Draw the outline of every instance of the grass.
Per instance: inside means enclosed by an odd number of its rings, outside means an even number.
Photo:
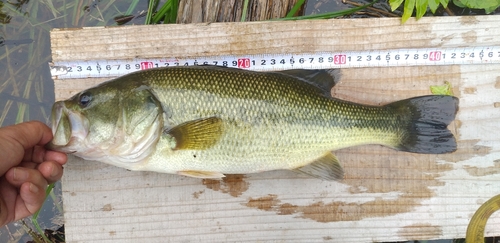
[[[42,238],[45,242],[50,242],[50,241],[44,233],[44,231],[40,226],[38,221],[38,217],[40,213],[40,210],[38,210],[32,217],[32,222],[37,230],[38,233]],[[46,197],[50,195],[54,196],[54,194],[52,190],[53,189],[55,184],[53,183],[46,188]],[[58,212],[62,212],[62,209],[58,207],[60,211]],[[34,235],[31,236],[34,238],[36,238],[32,236]]]

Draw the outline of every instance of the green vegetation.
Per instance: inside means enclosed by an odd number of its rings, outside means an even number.
[[[166,23],[164,24],[176,23],[177,14],[179,5],[179,0],[169,0],[165,3],[162,6],[158,11],[157,8],[159,4],[159,0],[150,0],[149,3],[149,10],[146,16],[145,24],[151,24]]]
[[[480,9],[484,9],[486,13],[487,14],[492,12],[500,6],[500,0],[453,0],[453,3],[459,7],[464,8]]]
[[[153,0],[149,2],[149,10],[146,16],[145,24],[157,24],[162,23],[166,24],[171,23],[175,23],[177,15],[179,5],[178,0],[169,0],[162,5],[158,11],[159,0]],[[297,2],[286,16],[286,17],[275,19],[272,20],[292,20],[315,19],[326,19],[340,17],[352,14],[371,6],[378,1],[374,1],[371,3],[357,7],[339,11],[305,16],[296,16],[305,3],[305,0],[298,0]],[[249,0],[245,0],[243,4],[243,9],[241,19],[242,22],[247,20],[247,16]]]
[[[432,94],[439,95],[446,95],[453,96],[453,89],[451,85],[448,81],[447,82],[446,80],[444,85],[436,85],[430,86],[430,90]]]
[[[51,242],[44,233],[38,222],[38,218],[40,211],[39,209],[32,217],[32,222],[38,232],[44,240],[46,242]],[[54,188],[55,184],[53,183],[46,188],[46,197],[50,196],[48,195],[52,196],[52,199],[55,200],[55,195],[52,189]],[[56,205],[61,213],[62,212],[62,208],[61,205],[56,204]],[[36,237],[31,236],[34,238]],[[45,203],[47,201],[46,199]]]
[[[417,19],[421,18],[426,13],[428,8],[430,9],[433,15],[441,4],[446,9],[450,0],[389,0],[392,11],[394,11],[400,7],[404,3],[404,7],[402,19],[402,23],[406,22],[412,15],[415,10],[417,15],[415,15]],[[490,13],[496,9],[500,6],[500,0],[452,0],[455,5],[462,8],[483,9],[485,10],[486,14]]]
[[[289,13],[284,18],[272,19],[273,20],[296,20],[317,19],[327,19],[340,17],[350,15],[371,6],[378,1],[373,1],[372,3],[353,8],[338,11],[312,15],[302,16],[293,17],[300,7],[296,7],[299,2],[295,5]]]

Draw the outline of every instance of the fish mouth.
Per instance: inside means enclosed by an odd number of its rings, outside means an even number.
[[[59,101],[54,104],[52,108],[51,119],[53,138],[46,146],[47,149],[69,153],[73,153],[77,151],[74,146],[85,139],[88,133],[88,120],[81,114],[74,111],[68,109],[63,101]]]

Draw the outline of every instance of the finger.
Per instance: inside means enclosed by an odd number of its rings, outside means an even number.
[[[7,172],[6,177],[11,184],[18,187],[24,182],[36,179],[39,175],[37,173],[41,174],[44,180],[50,184],[55,182],[61,179],[63,172],[62,165],[56,162],[51,161],[47,161],[40,164],[27,162],[23,162],[19,166],[12,169]]]
[[[34,146],[34,147],[26,149],[22,161],[32,162],[39,163],[43,162],[45,156],[46,150],[44,147],[40,146]]]
[[[0,175],[4,174],[8,169],[15,166],[20,163],[27,151],[31,153],[31,149],[36,145],[42,146],[49,142],[52,138],[52,133],[49,127],[40,122],[35,121],[23,123],[17,125],[4,127],[0,128],[0,153],[3,157],[0,157]]]
[[[11,140],[17,142],[17,144],[22,146],[25,150],[30,148],[36,145],[42,146],[48,143],[53,137],[51,129],[43,123],[38,121],[31,121],[29,122],[21,123],[16,125],[4,127],[0,128],[0,137]]]
[[[0,198],[0,227],[2,227],[7,224],[10,220],[8,218],[9,214],[8,213],[8,209],[6,203],[3,198]]]
[[[33,214],[41,208],[45,199],[45,188],[47,187],[47,183],[37,184],[30,182],[26,182],[21,185],[20,192],[20,199],[16,201],[16,216],[16,220]],[[17,212],[25,212],[26,209],[29,213],[26,215],[19,215]]]
[[[59,163],[60,165],[64,165],[67,161],[67,155],[64,153],[53,151],[47,151],[45,152],[44,161],[53,161]]]
[[[45,161],[53,161],[57,162],[62,165],[66,163],[67,159],[67,155],[64,153],[59,152],[55,151],[46,150],[44,147],[40,146],[36,146],[31,149],[26,150],[24,156],[23,161],[26,162],[30,162],[41,163]]]
[[[14,187],[7,181],[5,177],[0,177],[0,211],[0,226],[6,225],[14,220],[15,214],[15,205],[16,199],[18,195],[18,189]]]
[[[48,183],[41,173],[36,169],[31,169],[20,167],[14,167],[6,173],[5,178],[12,186],[19,188],[19,196],[16,200],[15,205],[15,220],[21,219],[34,213],[41,207],[45,198],[45,190],[47,187]]]
[[[46,180],[39,170],[21,167],[15,167],[11,169],[5,174],[5,176],[6,180],[13,186],[20,188],[23,183],[30,182],[37,185],[42,185],[47,184]]]
[[[58,163],[57,162],[47,161],[49,162],[44,162],[38,166],[38,170],[48,183],[50,184],[60,180],[63,174],[63,170],[62,166]]]

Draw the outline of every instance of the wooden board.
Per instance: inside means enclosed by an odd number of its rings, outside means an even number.
[[[235,242],[281,241],[290,242],[360,242],[464,238],[467,225],[474,212],[483,202],[500,192],[500,140],[498,135],[500,114],[500,64],[479,65],[342,69],[342,81],[331,91],[333,95],[343,99],[370,104],[383,104],[408,97],[429,94],[429,86],[450,82],[460,100],[460,110],[454,123],[450,126],[459,141],[457,153],[441,155],[420,155],[395,151],[379,146],[361,146],[335,152],[345,169],[347,177],[341,182],[327,182],[286,171],[277,171],[258,174],[229,176],[223,181],[201,180],[174,175],[149,172],[133,172],[99,163],[71,158],[62,179],[66,236],[67,242]],[[365,19],[269,22],[227,23],[89,28],[64,30],[56,29],[51,32],[53,60],[131,59],[137,57],[183,57],[240,54],[444,47],[500,45],[499,16],[424,18],[418,21],[410,20],[402,26],[399,19]],[[98,79],[55,80],[56,100],[65,99],[82,89],[103,81]],[[500,214],[494,214],[486,227],[486,235],[500,235]]]
[[[203,22],[207,23],[218,22],[240,22],[242,14],[244,1],[239,0],[207,0],[203,1],[195,0],[180,0],[179,5],[177,23],[199,23]],[[260,0],[248,0],[248,9],[245,21],[257,21],[285,17],[295,4],[296,4],[297,0],[282,0],[278,1]]]

